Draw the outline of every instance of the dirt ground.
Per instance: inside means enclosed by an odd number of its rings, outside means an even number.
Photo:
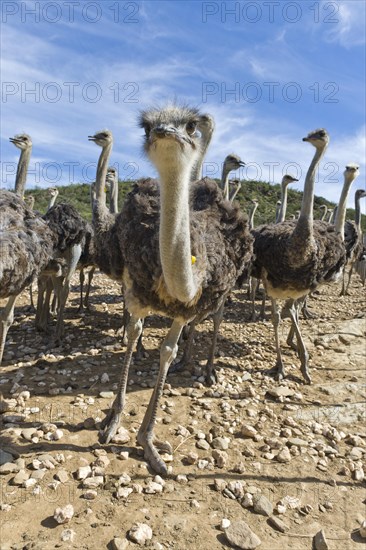
[[[308,302],[317,319],[301,321],[310,356],[311,386],[304,385],[297,356],[285,343],[289,320],[282,321],[281,332],[287,377],[279,384],[268,371],[275,363],[273,332],[267,305],[267,321],[250,322],[245,290],[234,291],[221,328],[216,359],[219,381],[212,389],[204,386],[201,378],[212,327],[210,319],[200,326],[196,335],[193,360],[188,370],[169,375],[156,429],[159,439],[169,441],[174,449],[171,474],[166,478],[162,492],[145,493],[155,474],[149,470],[134,437],[144,414],[156,376],[160,343],[169,321],[155,316],[147,319],[144,331],[145,358],[132,364],[122,425],[129,431],[130,442],[99,446],[97,425],[113,400],[110,392],[116,389],[124,348],[116,332],[121,326],[122,302],[118,285],[96,274],[91,293],[91,312],[77,313],[79,294],[76,280],[69,299],[64,343],[56,349],[51,337],[38,334],[34,327],[34,314],[28,310],[29,293],[25,291],[17,303],[15,324],[10,329],[0,376],[0,389],[6,404],[0,416],[3,449],[19,453],[27,477],[35,472],[34,460],[48,454],[55,460],[33,484],[14,485],[14,473],[1,474],[1,550],[21,550],[131,548],[138,545],[124,540],[135,521],[151,526],[153,535],[146,547],[158,549],[216,549],[229,547],[220,520],[244,520],[261,539],[260,550],[311,550],[315,533],[323,528],[330,550],[361,549],[366,541],[359,534],[360,524],[365,517],[365,481],[363,477],[366,453],[365,400],[365,292],[356,276],[351,283],[350,296],[339,298],[339,285],[324,287]],[[104,476],[92,500],[85,499],[86,487],[74,476],[79,467],[93,464],[101,447],[107,450],[106,459],[94,473]],[[242,501],[243,495],[260,493],[274,506],[274,514],[286,524],[285,532],[276,531],[268,517],[257,513]],[[53,517],[56,508],[72,504],[75,512],[69,523],[59,525]],[[47,423],[55,424],[61,432],[59,440],[46,439]],[[128,496],[117,495],[124,473],[131,477],[123,484],[134,489]],[[227,442],[215,454],[213,441],[218,438]],[[291,451],[286,461],[280,462],[277,455],[283,449]],[[26,440],[26,428],[42,429]],[[65,540],[65,529],[73,530],[73,540]],[[281,500],[286,510],[279,516]]]

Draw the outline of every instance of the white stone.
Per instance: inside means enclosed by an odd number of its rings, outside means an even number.
[[[73,505],[69,504],[62,508],[56,508],[56,509],[53,516],[57,523],[61,524],[69,522],[72,518],[74,514],[74,510]]]
[[[146,541],[151,540],[153,535],[152,529],[149,525],[141,523],[137,523],[129,530],[128,535],[131,540],[136,543],[140,545],[145,545]]]

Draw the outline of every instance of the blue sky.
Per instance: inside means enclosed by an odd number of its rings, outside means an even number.
[[[80,1],[2,1],[2,42],[1,187],[13,187],[18,151],[7,139],[17,133],[28,132],[34,141],[28,186],[44,187],[93,180],[100,149],[86,139],[89,134],[106,127],[115,134],[111,163],[117,165],[122,180],[156,174],[141,152],[142,134],[136,123],[139,109],[177,98],[197,106],[216,117],[216,131],[206,159],[204,173],[219,178],[223,158],[230,152],[238,153],[247,164],[237,176],[279,183],[283,173],[289,171],[301,178],[296,187],[300,189],[314,149],[300,140],[312,129],[326,127],[332,139],[320,169],[316,193],[334,201],[338,200],[342,183],[344,166],[351,161],[360,164],[360,176],[353,188],[365,187],[365,2],[361,0],[314,1],[298,0],[224,2],[218,1]],[[354,204],[352,192],[348,205]]]

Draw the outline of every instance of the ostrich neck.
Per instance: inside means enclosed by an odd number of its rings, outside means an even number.
[[[18,164],[16,177],[15,188],[15,194],[23,198],[26,181],[28,168],[31,154],[32,147],[28,147],[30,148],[20,150],[21,152]]]
[[[355,197],[355,224],[359,230],[360,233],[361,231],[361,216],[360,201],[360,197]]]
[[[313,210],[314,194],[315,176],[319,163],[325,152],[326,146],[321,149],[317,148],[314,156],[308,170],[305,181],[303,195],[299,219],[298,220],[293,234],[298,245],[301,241],[305,246],[313,237]],[[299,239],[295,237],[303,237]]]
[[[253,205],[253,206],[250,213],[249,222],[249,226],[250,230],[253,229],[254,225],[254,217],[257,207],[257,205]]]
[[[110,213],[106,205],[105,183],[106,179],[109,158],[113,144],[111,143],[103,147],[98,161],[95,186],[95,198],[93,206],[93,217],[92,215],[93,224],[97,230],[105,229],[106,220],[109,219]]]
[[[341,194],[337,209],[337,211],[334,223],[336,230],[340,232],[342,237],[344,241],[344,229],[346,214],[346,208],[347,200],[350,188],[354,180],[352,179],[345,178],[344,183]]]
[[[191,170],[191,166],[185,166],[180,174],[176,169],[160,173],[161,191],[161,205],[159,237],[160,256],[164,280],[169,294],[175,299],[186,304],[193,299],[198,290],[194,275],[194,268],[192,268],[192,261],[190,237],[189,190]]]
[[[192,170],[191,175],[191,181],[194,182],[202,178],[202,170],[203,162],[207,152],[207,150],[211,141],[213,132],[213,128],[204,126],[201,130],[202,136],[201,146],[201,150],[200,155]]]
[[[111,185],[110,206],[110,213],[115,214],[119,213],[118,212],[118,177],[117,179],[113,179],[112,185]]]
[[[322,220],[320,221],[324,221],[327,214],[327,209],[324,209],[324,211],[320,219]]]
[[[278,216],[278,223],[284,222],[286,213],[287,207],[287,185],[283,184],[281,186],[281,203],[280,210]]]
[[[47,211],[54,206],[57,196],[55,195],[50,198],[47,208]]]
[[[229,176],[230,170],[227,169],[225,163],[222,170],[221,184],[221,188],[223,191],[224,197],[227,201],[229,198]]]

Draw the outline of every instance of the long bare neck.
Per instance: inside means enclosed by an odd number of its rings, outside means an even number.
[[[98,223],[102,217],[104,217],[109,214],[109,210],[107,209],[106,202],[105,184],[107,173],[108,163],[112,148],[112,142],[103,147],[98,161],[96,177],[95,188],[95,200],[93,206],[93,222]]]
[[[278,216],[278,220],[277,223],[282,223],[285,219],[287,207],[287,186],[284,182],[281,185],[281,204]]]
[[[250,211],[249,224],[249,228],[250,230],[253,229],[254,225],[254,217],[256,210],[258,206],[258,204],[254,204],[251,209]]]
[[[190,231],[189,193],[191,166],[186,166],[180,171],[175,168],[167,169],[160,173],[161,207],[159,234],[159,249],[164,281],[170,296],[181,302],[186,303],[192,300],[197,292],[198,286],[195,280],[191,254]]]
[[[360,197],[357,195],[355,195],[355,223],[360,233],[361,231],[361,214],[360,201]]]
[[[325,153],[326,147],[321,148],[317,148],[314,156],[308,170],[305,181],[302,201],[300,213],[294,233],[301,232],[309,239],[313,236],[313,212],[314,190],[316,171],[321,159]]]
[[[48,203],[47,210],[47,211],[54,206],[57,196],[56,194],[54,195],[52,195]]]
[[[341,233],[343,240],[344,238],[344,229],[346,214],[346,209],[348,194],[354,178],[348,178],[345,175],[344,183],[341,194],[337,209],[336,215],[334,223],[336,230]]]
[[[111,214],[117,214],[118,212],[118,177],[116,176],[113,180],[111,184],[111,188],[110,201],[109,209]]]
[[[24,193],[29,163],[32,149],[32,147],[29,147],[21,150],[21,152],[18,164],[16,177],[15,188],[15,194],[23,198]]]
[[[210,126],[204,125],[201,129],[201,134],[202,134],[200,155],[196,163],[195,163],[191,172],[191,181],[194,182],[201,179],[203,177],[202,170],[204,159],[206,155],[208,148],[212,138],[213,132],[213,126],[209,125]]]
[[[327,208],[322,209],[324,210],[322,215],[320,219],[322,221],[324,221],[327,214]]]
[[[222,171],[221,182],[221,188],[223,192],[225,199],[229,200],[229,176],[230,170],[226,165],[226,163],[224,163]]]
[[[278,223],[279,219],[279,215],[281,208],[281,203],[277,203],[276,205],[275,218],[275,223]]]

